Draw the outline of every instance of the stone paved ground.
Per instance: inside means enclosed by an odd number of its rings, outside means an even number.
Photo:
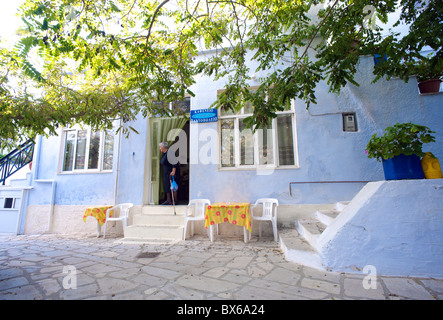
[[[213,300],[217,299],[244,300],[353,299],[374,299],[379,300],[392,299],[439,300],[443,298],[443,280],[377,276],[376,289],[365,289],[363,285],[366,274],[350,274],[325,272],[288,262],[275,242],[253,240],[247,244],[238,239],[217,238],[212,244],[206,237],[195,237],[190,240],[171,243],[123,243],[114,238],[103,239],[92,236],[33,235],[29,236],[0,236],[0,300],[20,299],[27,300],[99,299],[103,300],[120,299],[160,299]]]

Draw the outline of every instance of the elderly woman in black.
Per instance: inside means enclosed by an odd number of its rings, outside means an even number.
[[[179,185],[179,176],[178,172],[179,168],[179,163],[177,158],[173,154],[168,157],[168,153],[169,147],[167,142],[162,142],[159,144],[160,150],[163,154],[160,164],[163,166],[163,179],[164,189],[166,196],[166,201],[161,205],[172,205],[171,193],[170,184],[171,177],[173,177],[177,184]],[[177,191],[173,191],[174,201],[177,204]],[[171,164],[170,160],[175,164]],[[174,161],[171,160],[175,157]]]

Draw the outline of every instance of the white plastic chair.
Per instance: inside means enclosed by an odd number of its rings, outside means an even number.
[[[122,223],[123,229],[123,233],[126,227],[130,208],[134,205],[131,203],[123,203],[115,206],[107,210],[106,214],[106,218],[104,226],[104,231],[103,238],[105,238],[106,232],[107,222],[110,221],[121,221]],[[113,217],[109,217],[109,214],[112,209],[113,213]],[[118,208],[119,210],[119,216],[116,216],[117,210]],[[117,226],[116,224],[116,228],[117,230]]]
[[[278,237],[277,228],[277,208],[279,204],[277,199],[269,198],[262,198],[257,200],[255,204],[251,208],[251,216],[252,222],[255,220],[259,221],[259,238],[261,238],[261,231],[262,233],[261,222],[264,221],[271,221],[274,235],[274,240],[277,241],[277,235]],[[262,216],[253,216],[253,209],[262,203]],[[250,233],[250,240],[252,233]]]
[[[195,235],[194,234],[194,221],[205,221],[205,216],[206,206],[211,204],[210,200],[206,199],[191,199],[188,205],[185,209],[184,234],[184,240],[186,240],[188,222],[192,222],[191,225],[191,236]],[[209,236],[211,241],[213,241],[213,235],[212,224],[209,228]],[[193,205],[194,207],[194,215],[189,215],[188,209],[189,211]],[[217,227],[217,234],[218,232],[218,225]]]

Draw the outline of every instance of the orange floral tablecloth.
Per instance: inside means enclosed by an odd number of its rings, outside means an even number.
[[[250,203],[228,203],[222,202],[220,203],[215,203],[206,207],[205,220],[205,228],[207,228],[211,225],[220,224],[218,223],[228,222],[232,224],[241,226],[245,227],[250,232],[252,231],[251,222],[250,207]]]
[[[87,207],[84,212],[83,221],[86,222],[86,217],[91,216],[97,219],[97,220],[101,227],[104,223],[105,223],[107,210],[113,207],[112,205],[109,205],[105,206],[95,206]],[[112,217],[113,213],[111,209],[109,216]]]

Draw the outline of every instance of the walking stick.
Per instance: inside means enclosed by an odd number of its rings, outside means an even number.
[[[170,175],[170,184],[171,196],[173,204],[174,211],[174,215],[176,215],[175,204],[173,189],[172,184],[172,180]]]

